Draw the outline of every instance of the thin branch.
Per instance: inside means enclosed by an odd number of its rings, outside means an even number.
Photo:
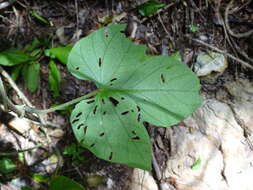
[[[225,24],[227,29],[231,36],[232,35],[234,37],[238,38],[242,38],[250,36],[252,33],[253,35],[253,29],[252,29],[247,32],[241,33],[237,33],[233,32],[231,28],[230,27],[228,19],[229,13],[229,9],[232,8],[233,2],[235,0],[231,0],[229,4],[227,6],[225,12]]]
[[[14,81],[6,71],[0,66],[0,72],[7,80],[14,90],[15,90],[22,101],[29,106],[32,107],[32,103],[30,102],[19,88]],[[51,139],[48,134],[47,131],[46,127],[45,129],[46,123],[43,117],[39,114],[37,114],[39,122],[40,122],[40,128],[45,135],[47,139],[49,145],[51,143]],[[15,106],[11,101],[9,101],[9,104],[13,104],[12,107],[13,107],[13,105],[19,110],[20,110],[20,112],[19,116],[25,116],[26,112],[22,108],[22,106],[18,105]],[[6,95],[6,97],[8,101],[8,97]]]
[[[215,51],[225,55],[230,58],[240,63],[244,66],[248,68],[253,70],[253,66],[250,64],[230,54],[225,51],[220,49],[216,47],[206,43],[200,40],[196,39],[191,39],[194,41],[211,49]]]
[[[38,144],[33,147],[21,150],[19,150],[15,152],[0,152],[0,156],[5,156],[18,155],[16,154],[27,152],[38,148],[42,147],[42,144]]]

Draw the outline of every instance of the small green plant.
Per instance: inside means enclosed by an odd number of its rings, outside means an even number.
[[[5,66],[12,67],[11,77],[15,80],[17,80],[21,74],[23,78],[26,86],[31,92],[35,92],[38,88],[40,83],[40,65],[39,61],[43,58],[44,55],[50,58],[49,63],[49,73],[48,77],[49,85],[54,97],[60,96],[60,89],[61,77],[60,72],[55,61],[57,60],[66,66],[67,62],[68,55],[72,47],[71,45],[65,46],[61,46],[53,48],[47,49],[45,50],[49,43],[46,39],[39,39],[35,38],[32,43],[27,45],[23,50],[7,50],[0,53],[0,65]]]
[[[165,6],[165,3],[161,3],[154,0],[150,0],[138,6],[137,7],[139,13],[143,16],[148,16],[154,14],[156,11]]]
[[[196,25],[189,25],[189,27],[190,31],[194,33],[198,31],[199,31],[199,27]]]
[[[11,159],[7,158],[3,158],[1,159],[0,160],[0,174],[7,174],[13,172],[17,167],[16,165]]]
[[[90,94],[79,99],[80,103],[77,104],[72,113],[70,121],[75,135],[79,143],[91,151],[98,157],[108,161],[120,163],[147,170],[151,170],[151,145],[149,136],[142,122],[148,122],[156,126],[167,127],[176,124],[191,114],[201,104],[201,98],[199,95],[200,84],[198,79],[190,69],[179,61],[179,57],[175,55],[170,57],[166,56],[150,56],[145,54],[146,47],[142,45],[136,45],[125,37],[123,33],[125,25],[117,24],[97,30],[85,38],[76,43],[70,53],[67,66],[69,71],[76,77],[83,80],[89,80],[94,82],[98,89]]]
[[[73,164],[78,165],[82,160],[83,162],[84,158],[81,154],[86,151],[85,150],[85,149],[79,145],[74,143],[72,143],[72,144],[65,147],[64,150],[63,154],[66,155],[71,156],[71,161],[72,159]]]

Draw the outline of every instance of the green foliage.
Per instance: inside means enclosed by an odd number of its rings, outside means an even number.
[[[200,168],[201,166],[201,162],[202,162],[200,158],[198,158],[191,167],[192,170],[196,170]]]
[[[32,92],[35,92],[37,89],[39,85],[40,81],[40,64],[36,62],[32,62],[32,63],[27,64],[23,66],[22,70],[22,74],[26,85],[28,89]]]
[[[54,97],[56,97],[60,96],[60,88],[61,76],[56,64],[55,63],[53,60],[50,60],[49,65],[49,74],[48,79],[50,86],[50,88],[52,92]]]
[[[35,92],[38,88],[40,83],[40,66],[39,61],[42,56],[44,52],[44,48],[48,46],[48,40],[35,38],[30,45],[29,43],[24,49],[24,51],[18,50],[9,50],[0,52],[0,65],[7,66],[12,66],[11,76],[13,80],[17,80],[21,73],[24,80],[26,86],[31,92]],[[67,46],[61,46],[54,48],[52,48],[45,50],[45,55],[50,57],[49,66],[49,75],[48,79],[49,81],[49,85],[54,97],[60,96],[60,88],[61,76],[54,59],[58,59],[62,64],[67,64],[67,61],[69,53],[73,46],[69,45]]]
[[[28,62],[31,60],[31,56],[30,55],[19,50],[5,50],[7,51],[0,52],[0,65],[7,66],[12,66]]]
[[[85,190],[85,188],[76,182],[72,180],[69,178],[62,176],[58,176],[54,177],[50,183],[49,188],[49,190],[66,190],[64,189],[69,190]]]
[[[76,43],[69,56],[68,69],[75,76],[80,79],[93,81],[99,89],[97,95],[88,99],[84,100],[77,104],[71,115],[71,124],[75,135],[80,144],[88,149],[98,157],[108,161],[126,164],[130,166],[150,170],[151,168],[151,146],[148,134],[143,124],[144,121],[159,126],[167,127],[176,124],[191,114],[201,104],[201,98],[199,95],[200,84],[198,79],[195,75],[188,67],[181,63],[176,55],[170,57],[166,56],[149,56],[145,54],[146,47],[142,45],[134,45],[132,41],[128,40],[121,31],[125,29],[125,25],[114,25],[100,29]]]
[[[63,154],[66,155],[71,156],[71,161],[72,159],[73,164],[78,165],[80,162],[84,160],[84,157],[82,155],[83,152],[85,152],[85,150],[82,146],[81,148],[78,144],[76,144],[72,143],[74,144],[69,145],[64,148],[64,150]]]
[[[34,180],[40,183],[43,183],[41,182],[45,183],[49,182],[50,178],[49,176],[42,174],[33,174],[32,177]]]
[[[150,0],[142,4],[137,7],[139,13],[143,16],[148,16],[154,13],[159,9],[165,6],[165,4],[164,3],[160,3],[154,0]]]
[[[190,25],[189,27],[191,32],[195,32],[199,31],[199,27],[196,25]]]
[[[53,26],[53,23],[51,22],[47,19],[34,10],[30,12],[32,13],[31,14],[39,23],[51,26]]]
[[[16,168],[17,167],[16,165],[11,159],[7,158],[2,158],[0,161],[0,174],[3,173],[1,174],[5,174],[13,172]]]
[[[67,64],[68,58],[68,56],[73,46],[71,45],[67,45],[69,46],[61,46],[54,48],[48,49],[47,56],[49,56],[53,59],[55,58],[59,60],[61,63],[66,64]]]

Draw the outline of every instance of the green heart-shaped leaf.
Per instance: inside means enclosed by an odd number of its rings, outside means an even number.
[[[184,65],[174,56],[170,57],[166,56],[149,56],[145,54],[146,47],[142,45],[136,45],[125,37],[122,32],[126,25],[113,25],[106,28],[99,29],[87,37],[76,43],[69,55],[68,69],[72,74],[80,79],[89,80],[93,81],[99,89],[96,96],[82,101],[76,106],[71,115],[71,123],[76,137],[81,144],[93,152],[96,156],[109,161],[127,164],[127,165],[144,169],[151,169],[151,147],[148,135],[142,121],[150,122],[155,125],[167,127],[175,124],[191,114],[200,104],[201,100],[198,92],[200,87],[198,79],[193,72]]]

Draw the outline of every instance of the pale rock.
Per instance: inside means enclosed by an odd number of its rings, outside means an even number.
[[[208,75],[212,72],[214,71],[222,74],[224,72],[228,65],[226,57],[224,55],[214,52],[210,52],[206,53],[201,51],[197,57],[197,60],[195,64],[194,65],[194,70],[198,77],[199,76],[204,76]]]
[[[235,104],[234,111],[231,109],[230,105],[220,102],[214,99],[205,99],[201,107],[190,117],[184,121],[187,127],[173,127],[172,143],[176,148],[176,153],[171,159],[167,161],[167,167],[164,173],[166,178],[175,178],[176,182],[177,190],[246,190],[253,190],[253,180],[249,178],[253,177],[253,152],[246,140],[244,134],[244,130],[237,121],[234,116],[234,112],[238,112],[244,122],[245,121],[251,122],[252,117],[246,116],[247,111],[251,114],[250,108],[252,103],[247,106],[241,106],[238,111],[239,105]],[[193,170],[190,168],[199,157],[201,160],[201,164],[199,169]],[[240,105],[248,104],[244,101],[240,100]],[[193,131],[188,129],[191,128],[195,129]]]
[[[17,132],[22,135],[23,134],[28,131],[31,127],[31,125],[30,121],[24,118],[22,118],[14,117],[8,124],[11,128]]]
[[[146,171],[139,169],[134,169],[133,173],[129,190],[158,190],[158,187],[154,179],[150,173]]]

